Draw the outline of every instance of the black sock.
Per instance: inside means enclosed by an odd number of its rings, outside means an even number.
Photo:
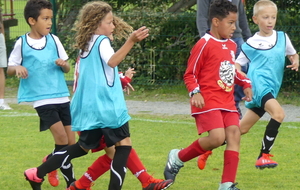
[[[63,166],[67,163],[71,163],[69,162],[74,158],[76,158],[87,154],[80,146],[77,142],[76,144],[68,146],[62,149],[57,152],[52,156],[45,162],[37,168],[37,175],[39,178],[43,178],[46,174]]]
[[[116,151],[111,165],[110,179],[109,188],[107,189],[112,190],[120,190],[122,187],[124,180],[126,172],[126,165],[128,157],[130,153],[132,147],[130,146],[117,146],[115,147]]]
[[[259,155],[259,157],[261,157],[263,152],[264,153],[269,154],[269,153],[272,148],[275,141],[276,137],[278,133],[278,130],[281,124],[277,121],[271,118],[266,128],[264,136],[262,140],[262,144],[261,151]]]
[[[72,182],[76,181],[75,176],[73,169],[73,166],[71,162],[68,163],[65,163],[64,166],[61,167],[60,170],[63,174],[63,176],[66,182],[68,188]]]
[[[60,170],[62,173],[67,185],[68,188],[72,182],[76,181],[73,169],[73,166],[71,162],[66,162],[60,169]],[[54,148],[53,154],[50,154],[52,155],[47,158],[49,158],[56,152],[68,146],[68,144],[66,145],[55,145],[55,150]]]

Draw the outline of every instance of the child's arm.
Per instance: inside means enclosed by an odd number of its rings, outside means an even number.
[[[293,54],[295,55],[288,55],[288,57],[291,63],[291,65],[287,65],[286,67],[288,68],[292,68],[290,69],[293,70],[298,71],[299,65],[299,55],[297,54]]]
[[[68,73],[70,70],[70,66],[68,62],[59,58],[60,59],[58,59],[55,61],[56,65],[61,67],[64,73]]]
[[[144,39],[149,36],[148,31],[149,33],[149,29],[148,29],[144,26],[140,28],[132,33],[123,46],[114,54],[112,56],[109,60],[107,64],[111,67],[113,68],[119,65],[119,64],[126,56],[132,48],[136,42],[142,41]]]
[[[137,73],[134,70],[134,68],[130,68],[125,72],[125,76],[122,75],[124,74],[120,75],[120,76],[122,87],[125,92],[127,92],[128,96],[130,94],[130,90],[134,91],[134,89],[130,83],[134,74]]]
[[[14,75],[15,75],[19,78],[23,78],[24,79],[28,77],[28,72],[26,68],[20,65],[18,66],[8,66],[7,70],[7,74],[11,76]]]
[[[241,70],[242,68],[240,64],[236,62],[235,64],[236,72],[238,72],[244,76],[246,77],[247,76],[246,73],[245,73]]]

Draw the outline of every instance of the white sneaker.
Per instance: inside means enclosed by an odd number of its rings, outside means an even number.
[[[223,183],[221,183],[218,190],[241,190],[236,187],[237,183],[227,182]]]
[[[0,104],[0,110],[12,110],[12,109],[8,104],[4,102],[5,103]]]

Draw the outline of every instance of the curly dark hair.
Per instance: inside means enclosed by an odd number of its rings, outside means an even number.
[[[209,13],[209,18],[211,22],[213,18],[219,18],[217,19],[221,20],[229,15],[229,12],[237,13],[238,10],[237,9],[236,5],[233,5],[230,1],[226,0],[215,0],[211,3]]]
[[[26,5],[24,9],[24,17],[28,25],[30,26],[28,19],[31,17],[36,20],[37,20],[40,15],[40,11],[43,9],[48,9],[52,10],[52,5],[49,1],[45,0],[29,0],[26,4]]]

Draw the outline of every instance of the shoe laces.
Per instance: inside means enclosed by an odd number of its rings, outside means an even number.
[[[262,157],[266,158],[273,157],[275,157],[271,154],[269,154],[263,153]]]
[[[204,153],[201,157],[202,160],[206,161],[208,157],[212,154],[212,151],[208,151]]]
[[[172,166],[172,170],[177,174],[179,171],[181,167],[182,167],[184,166],[180,164],[180,165],[175,162]]]
[[[227,189],[232,190],[241,190],[236,187],[235,186],[239,183],[234,183]]]

